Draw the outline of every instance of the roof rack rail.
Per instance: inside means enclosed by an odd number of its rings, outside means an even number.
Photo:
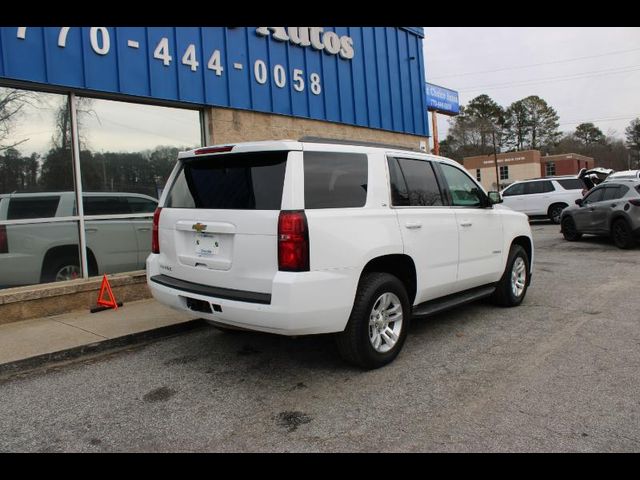
[[[374,142],[355,140],[350,140],[330,138],[309,136],[303,136],[298,139],[299,142],[322,143],[344,145],[358,145],[372,147],[392,148],[393,149],[410,151],[424,153],[428,153],[418,149],[404,146]]]

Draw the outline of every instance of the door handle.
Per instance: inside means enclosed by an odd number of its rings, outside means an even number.
[[[85,232],[88,233],[94,233],[98,231],[98,229],[96,228],[85,228]]]
[[[141,227],[136,230],[143,232],[150,231],[151,229],[151,227]]]
[[[418,229],[422,227],[422,223],[420,222],[407,222],[406,224],[405,222],[405,227],[409,229]]]
[[[472,226],[472,223],[470,222],[463,222],[459,224],[461,225],[460,226],[464,227],[468,227]]]

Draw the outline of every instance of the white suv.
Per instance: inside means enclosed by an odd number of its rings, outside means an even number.
[[[81,276],[78,234],[78,224],[75,220],[43,223],[46,218],[72,217],[76,215],[75,192],[8,193],[0,195],[0,288],[75,279]],[[110,192],[86,192],[83,199],[89,273],[92,276],[104,273],[111,273],[143,269],[150,250],[152,225],[151,216],[157,206],[157,200],[145,194]],[[131,215],[131,218],[110,218],[103,215]],[[6,220],[14,220],[20,223],[2,224]]]
[[[554,223],[559,224],[562,210],[568,206],[574,204],[576,200],[582,198],[587,189],[584,183],[576,176],[564,176],[562,177],[549,177],[515,182],[501,191],[505,206],[517,211],[525,213],[530,217],[546,217]]]
[[[211,147],[181,153],[155,213],[152,253],[147,260],[147,282],[155,299],[177,309],[190,311],[218,325],[289,335],[336,333],[340,352],[348,360],[365,368],[377,368],[393,360],[402,348],[411,318],[424,316],[483,297],[491,297],[503,307],[521,304],[532,276],[533,244],[527,216],[500,206],[497,191],[490,198],[457,162],[413,151],[340,143],[283,140]]]

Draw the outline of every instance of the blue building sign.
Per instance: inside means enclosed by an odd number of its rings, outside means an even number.
[[[445,114],[454,115],[459,114],[459,101],[458,92],[443,87],[428,83],[426,83],[427,110]]]
[[[425,136],[429,134],[425,110],[424,69],[422,41],[424,35],[421,27],[0,27],[0,81],[15,80],[108,93],[209,106],[227,107],[316,119]]]

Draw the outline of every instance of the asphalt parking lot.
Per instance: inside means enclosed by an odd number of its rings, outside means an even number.
[[[343,364],[330,337],[287,338],[255,333],[223,333],[211,327],[151,343],[0,381],[0,452],[40,452],[73,451],[358,452],[491,451],[640,452],[640,248],[619,251],[609,240],[585,237],[578,243],[565,242],[555,224],[532,223],[536,252],[533,282],[521,307],[502,310],[482,301],[413,324],[403,352],[390,366],[366,373]]]

